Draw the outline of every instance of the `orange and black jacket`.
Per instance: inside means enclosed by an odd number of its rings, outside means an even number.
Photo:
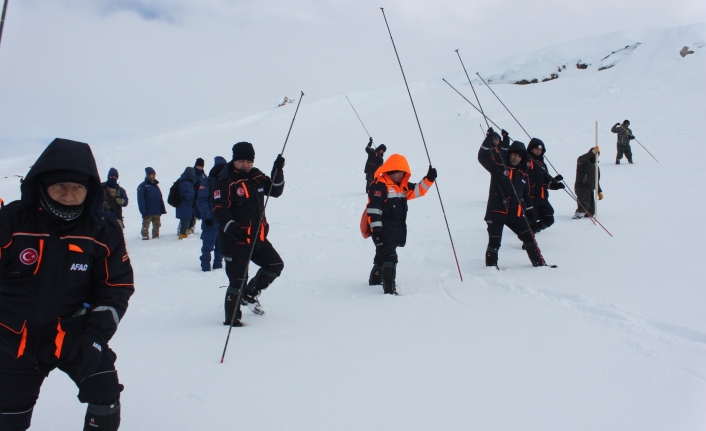
[[[407,201],[423,196],[428,192],[433,183],[424,177],[420,183],[410,183],[411,171],[405,157],[398,154],[393,154],[388,159],[375,173],[375,179],[369,188],[368,203],[366,211],[369,223],[373,232],[382,232],[384,242],[393,242],[398,246],[403,247],[406,243],[407,228],[406,223],[407,209]],[[405,175],[399,185],[395,184],[386,173],[391,171],[404,171]]]
[[[526,163],[530,186],[529,191],[531,202],[534,207],[545,205],[549,205],[548,199],[549,195],[548,190],[559,190],[558,184],[548,172],[547,166],[544,162],[544,155],[546,151],[546,146],[540,139],[532,138],[527,148],[528,158]],[[531,151],[536,148],[540,148],[541,152],[539,156],[534,155]]]
[[[102,215],[102,189],[93,157],[87,144],[63,140],[55,140],[38,159],[22,184],[22,200],[10,203],[0,210],[0,368],[16,368],[42,366],[65,359],[72,349],[72,345],[83,332],[91,333],[106,343],[111,339],[127,309],[129,298],[134,293],[133,273],[120,226],[113,220]],[[39,201],[40,173],[57,169],[66,169],[90,175],[91,181],[83,212],[78,218],[70,222],[58,221],[49,214]]]
[[[272,187],[270,197],[278,197],[282,195],[284,188],[284,176],[282,170],[278,170],[276,177],[274,181],[256,168],[252,168],[249,173],[235,169],[231,161],[227,168],[221,171],[218,178],[217,187],[212,191],[214,204],[213,214],[219,226],[219,245],[221,254],[233,256],[250,253],[250,245],[254,241],[257,230],[257,225],[262,215],[265,197]],[[245,242],[238,242],[224,232],[231,227],[233,223],[248,234]],[[258,241],[264,241],[269,231],[269,226],[265,217],[263,219],[263,224],[260,230]]]
[[[485,220],[490,220],[511,223],[518,221],[522,216],[523,207],[516,197],[523,199],[526,212],[532,212],[533,208],[529,196],[529,179],[526,171],[526,152],[523,142],[514,141],[507,151],[507,159],[503,153],[505,165],[500,161],[496,159],[497,154],[492,143],[492,137],[487,137],[482,143],[478,153],[478,159],[480,163],[491,175],[488,200],[486,209]],[[519,152],[525,154],[523,161],[515,167],[509,165],[509,156],[510,152]],[[517,195],[513,190],[513,185]]]

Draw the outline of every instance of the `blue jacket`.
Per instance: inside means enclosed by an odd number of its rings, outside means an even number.
[[[195,195],[194,190],[194,182],[193,177],[188,176],[185,172],[180,176],[179,191],[182,198],[182,202],[176,209],[176,218],[182,220],[189,220],[193,218],[193,207]]]
[[[209,173],[208,177],[201,180],[198,187],[198,191],[196,201],[196,206],[203,220],[213,219],[212,209],[213,205],[213,200],[211,194],[211,190],[216,190],[217,186],[216,182],[219,174],[227,162],[221,157],[215,157],[216,163]]]
[[[152,183],[147,177],[137,188],[138,205],[140,213],[144,217],[148,216],[166,214],[166,210],[161,191],[158,185],[159,181],[155,179]]]
[[[194,192],[193,213],[193,217],[199,219],[204,219],[196,202],[198,194],[199,187],[201,182],[207,180],[207,175],[204,170],[200,168],[194,167],[195,172],[194,187]]]

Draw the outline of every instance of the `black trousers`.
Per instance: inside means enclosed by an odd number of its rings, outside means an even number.
[[[391,262],[396,264],[398,261],[398,257],[396,252],[397,244],[391,241],[386,241],[381,245],[376,247],[376,251],[374,259],[374,264],[382,266],[386,262]]]
[[[248,274],[248,255],[239,255],[235,256],[224,256],[226,262],[225,267],[226,273],[229,279],[229,286],[226,292],[225,299],[225,321],[229,323],[235,311],[237,320],[241,317],[239,304],[236,304],[239,289],[242,285],[247,284]],[[283,262],[281,258],[267,238],[264,242],[258,241],[252,256],[252,262],[259,266],[261,270],[267,271],[279,277],[283,269]]]
[[[552,206],[547,202],[539,205],[535,205],[534,209],[537,220],[544,223],[544,228],[549,227],[554,223],[554,210]]]
[[[575,188],[575,192],[578,199],[577,199],[579,204],[577,208],[577,212],[582,213],[586,211],[591,215],[593,215],[595,208],[595,204],[594,191],[589,189],[581,188]]]
[[[509,223],[495,220],[486,220],[489,238],[488,247],[493,248],[500,248],[502,239],[502,234],[504,226],[506,226],[513,231],[522,242],[533,242],[531,230],[525,218],[520,218],[518,221]]]
[[[625,145],[617,144],[617,151],[616,160],[618,161],[622,159],[624,154],[625,155],[628,161],[632,163],[632,156],[631,147],[629,144]]]
[[[14,369],[0,369],[0,431],[17,431],[26,430],[30,426],[33,409],[39,395],[41,386],[47,375],[38,370],[30,368]],[[119,382],[114,364],[116,356],[108,346],[104,346],[101,363],[96,373],[82,380],[75,374],[79,359],[63,361],[56,367],[71,377],[79,390],[78,397],[80,402],[98,406],[106,406],[117,401],[124,387]]]
[[[368,172],[370,173],[366,173],[366,194],[369,190],[369,187],[372,182],[374,179],[374,172]]]

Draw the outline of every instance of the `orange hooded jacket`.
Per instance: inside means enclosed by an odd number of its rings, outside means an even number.
[[[399,154],[393,154],[388,159],[375,173],[375,179],[370,187],[367,207],[361,219],[361,232],[364,238],[369,237],[374,229],[383,227],[383,215],[384,208],[389,201],[394,208],[394,200],[400,199],[409,200],[425,195],[434,183],[425,178],[418,184],[408,183],[411,176],[411,170],[405,157]],[[392,171],[401,171],[405,173],[399,185],[392,181],[387,173]],[[406,217],[406,211],[401,223],[404,224]]]

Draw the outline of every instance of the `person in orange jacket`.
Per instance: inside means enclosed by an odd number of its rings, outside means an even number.
[[[372,232],[371,236],[376,248],[373,267],[371,271],[369,281],[369,285],[382,285],[385,294],[397,295],[395,284],[397,259],[396,248],[406,245],[407,228],[406,223],[407,209],[407,201],[425,195],[433,184],[437,176],[436,170],[430,165],[426,176],[417,184],[409,182],[411,175],[411,170],[405,157],[394,153],[383,165],[376,170],[374,180],[369,189],[366,213],[368,222]]]

